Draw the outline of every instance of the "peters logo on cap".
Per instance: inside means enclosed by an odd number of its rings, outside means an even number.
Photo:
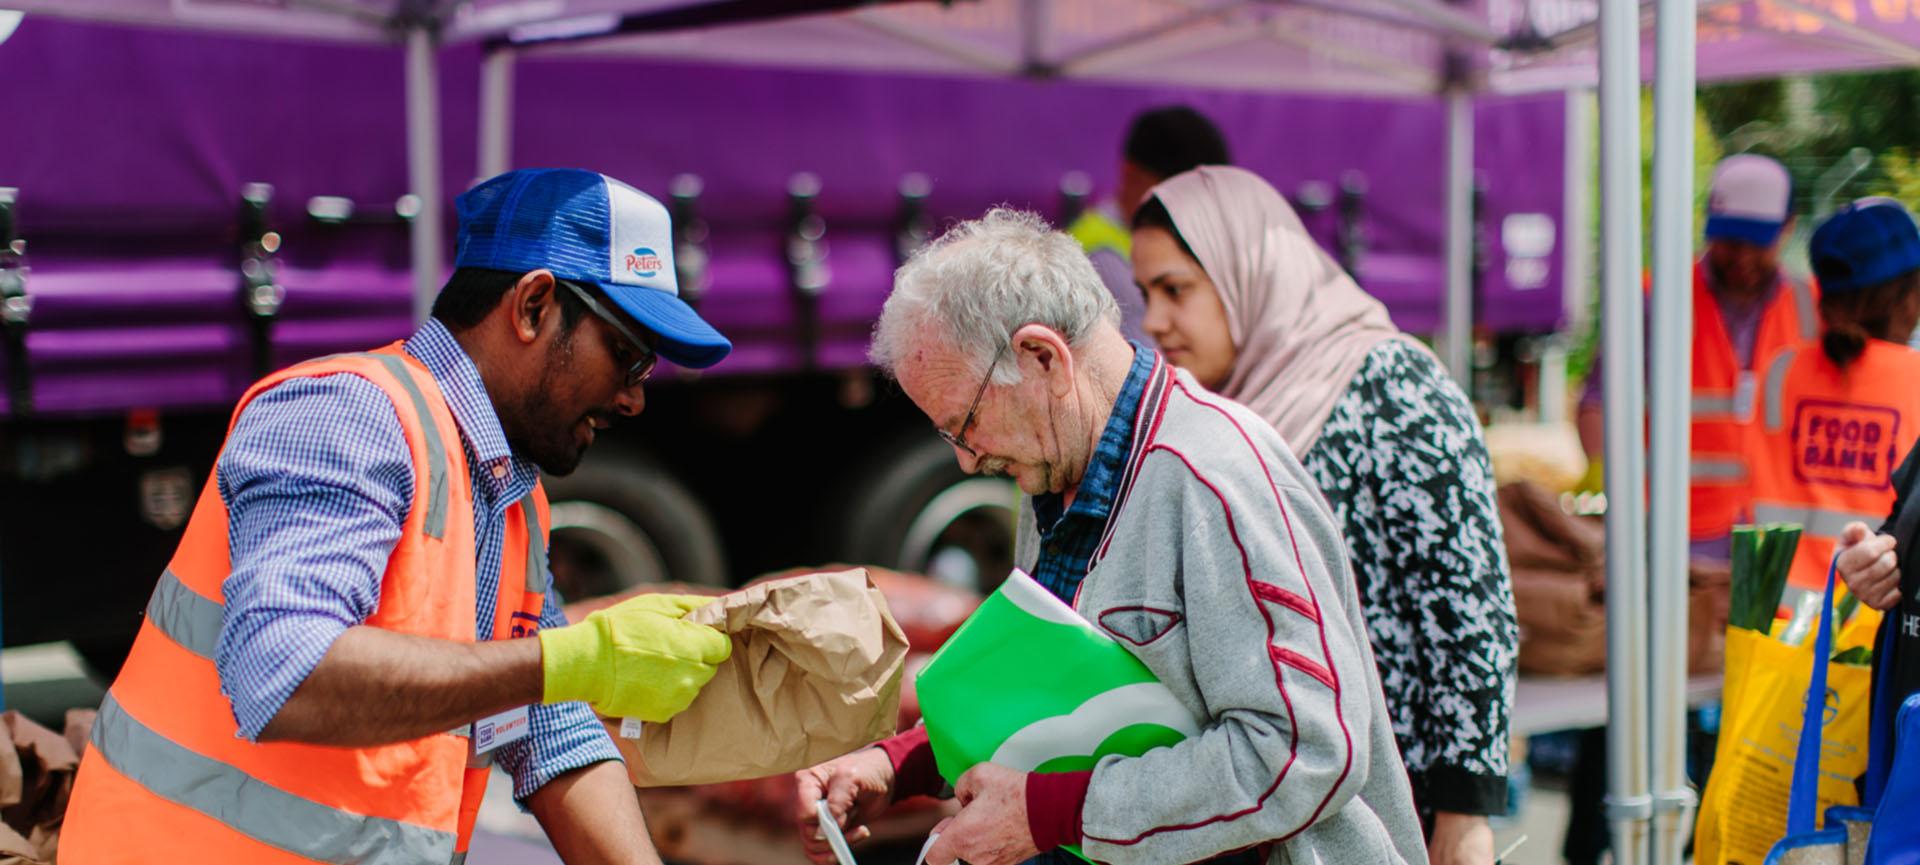
[[[651,278],[663,269],[662,258],[653,249],[642,247],[633,250],[625,259],[626,269],[630,274],[644,278]]]
[[[657,200],[613,178],[580,169],[523,169],[490,178],[456,198],[459,227],[455,265],[521,273],[548,268],[557,278],[594,286],[626,314],[659,337],[658,354],[674,364],[690,368],[709,368],[730,353],[731,343],[679,298],[672,256],[672,237],[669,213]]]
[[[1734,240],[1761,246],[1772,246],[1791,214],[1791,179],[1784,166],[1771,158],[1750,154],[1728,157],[1716,166],[1710,187],[1707,219],[1704,231],[1707,240]]]

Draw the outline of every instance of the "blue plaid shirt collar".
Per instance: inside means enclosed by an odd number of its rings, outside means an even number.
[[[1051,493],[1033,496],[1033,508],[1043,535],[1051,535],[1064,516],[1084,517],[1104,527],[1125,474],[1127,462],[1134,438],[1135,417],[1153,371],[1157,353],[1134,342],[1134,358],[1088,466],[1078,487],[1071,510],[1066,508],[1064,494]]]
[[[483,478],[490,488],[495,502],[513,502],[530,492],[538,474],[537,467],[513,453],[485,385],[473,361],[449,330],[436,318],[429,318],[404,344],[404,349],[425,365],[447,398],[478,481]]]

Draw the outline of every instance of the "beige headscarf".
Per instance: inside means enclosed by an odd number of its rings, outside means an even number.
[[[1254,409],[1274,426],[1297,455],[1304,455],[1316,440],[1328,416],[1371,350],[1383,340],[1398,339],[1421,345],[1394,326],[1383,304],[1361,289],[1314,240],[1284,198],[1260,176],[1236,167],[1205,166],[1171,178],[1150,191],[1165,206],[1180,233],[1220,292],[1237,358],[1221,393]]]

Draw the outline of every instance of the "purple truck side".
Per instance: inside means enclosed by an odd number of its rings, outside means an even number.
[[[967,482],[921,419],[864,366],[867,337],[898,262],[904,176],[928,181],[919,223],[933,228],[1005,202],[1060,216],[1062,178],[1079,171],[1109,191],[1125,124],[1142,107],[1185,101],[1219,121],[1238,159],[1302,201],[1324,200],[1305,220],[1411,332],[1436,331],[1442,302],[1442,113],[1437,103],[659,64],[575,57],[523,59],[517,68],[516,165],[586,165],[666,198],[681,174],[702,179],[691,207],[706,227],[703,312],[737,342],[730,360],[700,378],[668,374],[649,393],[649,412],[596,451],[580,474],[555,482],[556,570],[572,574],[574,593],[657,577],[716,583],[799,561],[849,558],[976,577],[1001,567],[1006,488]],[[217,450],[229,406],[260,368],[396,339],[411,330],[406,224],[392,207],[406,189],[400,56],[397,52],[44,21],[30,16],[0,51],[17,133],[0,142],[0,186],[18,188],[17,235],[27,242],[25,363],[0,366],[0,569],[7,643],[69,637],[102,658],[129,632]],[[1485,102],[1475,116],[1486,243],[1479,324],[1496,332],[1550,332],[1562,324],[1561,260],[1553,232],[1562,211],[1564,100],[1551,96]],[[462,47],[442,60],[448,189],[472,181],[478,52]],[[810,206],[824,227],[825,269],[802,291],[791,258],[793,177],[806,171],[820,182]],[[272,230],[269,279],[285,296],[263,329],[243,301],[243,245]],[[1547,229],[1546,249],[1507,250],[1500,229],[1515,215]],[[308,205],[318,195],[353,201],[356,215],[346,221],[315,219]],[[242,192],[252,182],[273,187],[255,217],[243,216]],[[11,397],[24,384],[31,409]]]

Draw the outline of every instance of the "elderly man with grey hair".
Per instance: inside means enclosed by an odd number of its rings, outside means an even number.
[[[999,209],[951,231],[902,266],[876,329],[872,357],[930,419],[968,472],[1010,475],[1033,500],[1018,559],[1038,581],[1132,651],[1203,723],[1200,735],[1138,757],[1106,756],[1091,771],[1039,774],[982,763],[955,782],[961,811],[944,825],[928,856],[930,865],[1074,861],[1059,847],[1076,844],[1092,860],[1110,863],[1187,863],[1225,855],[1266,863],[1425,863],[1422,835],[1386,712],[1339,529],[1303,469],[1271,426],[1243,407],[1207,392],[1152,351],[1122,338],[1113,300],[1075,242],[1031,214]],[[868,836],[864,824],[896,798],[937,792],[942,786],[923,727],[798,774],[801,814],[822,797],[854,841]],[[816,825],[803,817],[802,838],[814,862],[833,861]]]

